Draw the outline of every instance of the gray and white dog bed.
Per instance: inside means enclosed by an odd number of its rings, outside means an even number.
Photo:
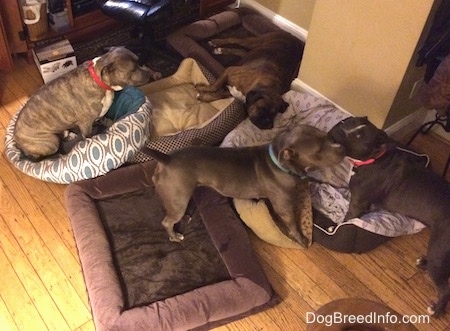
[[[365,252],[373,249],[393,237],[416,233],[422,230],[425,226],[421,223],[413,219],[385,211],[373,212],[367,214],[360,218],[343,221],[349,205],[350,195],[348,188],[352,167],[346,158],[341,164],[336,167],[309,172],[308,176],[312,178],[310,182],[310,191],[314,213],[314,223],[313,240],[331,249],[342,252]],[[326,100],[305,92],[289,91],[283,97],[290,105],[285,113],[278,115],[275,121],[274,129],[268,130],[259,130],[247,119],[230,132],[221,144],[222,147],[252,146],[268,143],[281,131],[287,127],[302,124],[311,125],[327,132],[342,120],[352,115],[340,110]],[[261,215],[271,218],[270,214],[260,209],[265,209],[264,203],[235,199],[234,204],[243,221],[251,227],[256,222],[274,223],[271,219],[267,220],[261,219]],[[259,235],[265,240],[281,246],[289,246],[282,243],[290,241],[281,232],[276,235],[267,233]]]
[[[136,93],[123,93],[118,101],[113,103],[119,111],[113,115],[113,124],[105,131],[92,137],[77,143],[65,154],[59,154],[37,162],[27,159],[17,146],[13,138],[14,129],[20,110],[12,119],[7,129],[5,140],[6,155],[10,162],[23,172],[40,180],[64,184],[97,177],[128,163],[137,163],[151,160],[151,157],[140,150],[144,146],[166,152],[193,145],[218,145],[228,133],[238,125],[247,115],[242,103],[234,98],[230,98],[209,102],[200,102],[196,97],[195,84],[208,84],[214,81],[215,77],[193,59],[187,58],[182,61],[176,73],[171,76],[144,85],[139,88],[141,95],[137,100],[142,100],[140,107],[136,110]],[[134,108],[131,113],[126,112],[130,108]]]
[[[14,129],[20,110],[12,118],[6,130],[5,141],[5,153],[8,160],[22,172],[38,179],[55,183],[66,184],[103,175],[131,160],[134,156],[143,146],[149,135],[149,122],[151,117],[152,107],[148,99],[142,98],[143,102],[136,111],[121,118],[103,132],[78,142],[65,154],[58,154],[52,157],[46,158],[38,162],[30,161],[18,148],[13,138]]]

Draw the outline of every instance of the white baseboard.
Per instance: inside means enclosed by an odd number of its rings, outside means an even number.
[[[298,78],[296,78],[292,81],[291,85],[291,89],[297,91],[303,92],[307,92],[316,96],[324,99],[328,101],[334,105],[335,107],[344,112],[350,115],[352,115],[351,113],[335,103],[327,97],[311,87]]]
[[[253,9],[262,15],[271,19],[273,23],[288,32],[305,42],[308,35],[308,31],[287,20],[281,16],[275,13],[253,0],[237,0],[235,5],[248,7]],[[434,112],[425,110],[422,108],[402,119],[386,129],[384,130],[391,136],[396,136],[398,137],[409,134],[426,122]],[[351,115],[351,113],[305,83],[298,78],[295,78],[290,87],[294,90],[307,92],[327,100],[334,104],[339,109]],[[443,130],[437,130],[437,133],[450,140],[448,133],[443,135]]]
[[[432,111],[428,111],[422,108],[407,116],[384,130],[389,136],[395,137],[399,139],[403,138],[409,135],[422,125],[424,123],[429,120],[430,113],[435,113]],[[342,111],[352,115],[352,113],[341,107],[325,96],[302,81],[297,78],[291,83],[291,89],[298,91],[304,91],[325,99],[334,104],[334,106]]]
[[[253,0],[241,0],[236,2],[236,6],[242,6],[251,8],[258,12],[262,15],[270,19],[274,24],[293,35],[304,42],[307,40],[308,31],[302,28],[279,15],[270,10]]]
[[[429,111],[423,108],[421,108],[403,118],[397,122],[385,129],[386,133],[391,137],[395,137],[399,140],[406,136],[411,136],[426,120],[427,115]]]

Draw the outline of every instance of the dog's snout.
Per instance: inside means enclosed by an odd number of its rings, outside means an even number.
[[[273,119],[272,119],[268,117],[250,117],[250,121],[257,127],[262,130],[265,130],[272,129],[274,125],[273,123]]]
[[[345,152],[345,149],[343,145],[338,143],[331,143],[331,147],[337,149],[339,151]]]
[[[341,144],[333,142],[330,142],[328,145],[329,156],[333,161],[337,163],[341,162],[344,158],[346,154],[346,150],[344,146]]]

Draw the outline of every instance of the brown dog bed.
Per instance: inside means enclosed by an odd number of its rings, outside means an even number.
[[[181,243],[171,243],[160,223],[165,214],[154,190],[151,178],[156,162],[150,161],[117,169],[102,177],[70,184],[65,191],[66,207],[71,221],[89,297],[96,330],[174,330],[209,329],[267,308],[278,300],[254,254],[244,227],[233,211],[227,199],[206,188],[198,188],[194,195],[192,205],[189,209],[192,219],[181,222],[179,231],[184,232],[185,240]]]
[[[208,43],[211,38],[217,38],[234,37],[243,38],[281,30],[271,20],[249,8],[242,7],[238,9],[224,11],[205,19],[197,21],[179,29],[167,37],[168,44],[185,58],[192,58],[204,66],[214,75],[218,77],[225,68],[238,62],[240,58],[234,55],[218,55],[214,54],[213,49]]]

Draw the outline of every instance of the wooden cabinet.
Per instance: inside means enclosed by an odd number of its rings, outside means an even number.
[[[4,28],[4,32],[7,38],[10,52],[14,54],[15,53],[19,53],[26,52],[28,49],[23,27],[23,22],[17,0],[0,0],[1,5],[0,8],[0,14],[2,17]]]
[[[115,28],[121,27],[124,23],[111,18],[103,14],[100,9],[95,9],[82,15],[74,17],[71,4],[71,0],[66,0],[66,5],[68,16],[69,21],[70,29],[64,33],[71,42],[75,42],[83,40],[92,38],[93,35],[97,35]]]
[[[103,14],[100,9],[95,9],[84,14],[74,17],[72,9],[72,4],[71,0],[65,0],[65,7],[67,11],[68,28],[62,31],[56,32],[49,27],[46,33],[36,38],[29,38],[27,26],[24,22],[24,15],[20,4],[20,0],[0,0],[0,14],[3,21],[3,25],[0,32],[0,69],[5,70],[11,69],[12,62],[9,54],[28,53],[30,61],[31,59],[31,49],[37,41],[53,37],[59,34],[65,35],[72,43],[89,39],[96,35],[103,33],[122,26],[124,23],[113,19]],[[235,2],[234,0],[200,0],[200,18],[212,12]],[[4,42],[4,47],[1,46]]]
[[[0,17],[0,70],[11,71],[13,68],[13,64],[10,52],[7,38],[2,18],[1,14]],[[1,89],[0,91],[0,101],[1,99]]]
[[[63,34],[72,42],[80,41],[91,38],[93,34],[97,34],[121,26],[123,23],[113,19],[103,14],[100,9],[95,9],[87,13],[73,18],[72,11],[71,0],[65,0],[65,6],[67,10],[67,15],[69,24],[68,28],[62,31],[56,32],[49,27],[46,33],[37,39],[30,40],[27,36],[28,35],[27,26],[24,22],[22,8],[20,4],[20,0],[0,0],[0,13],[3,23],[0,33],[7,41],[6,47],[2,47],[1,55],[6,49],[9,54],[30,53],[30,51],[36,41],[53,37],[59,34]],[[4,56],[0,55],[1,63],[4,63]],[[5,69],[7,67],[0,63],[0,69]]]

